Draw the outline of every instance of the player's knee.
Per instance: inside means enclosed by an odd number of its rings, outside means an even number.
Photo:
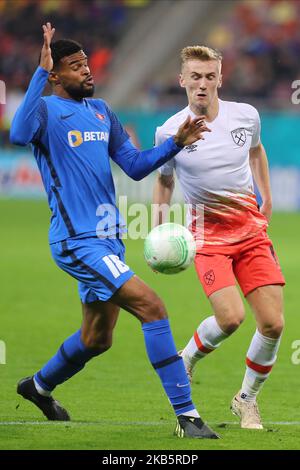
[[[82,337],[82,340],[86,348],[95,350],[95,355],[99,355],[105,352],[112,347],[112,336],[107,336],[99,335],[95,333],[91,332]]]
[[[231,314],[227,315],[223,322],[222,323],[221,329],[226,333],[229,335],[231,334],[239,328],[245,317],[245,312],[242,308],[238,311],[232,312]]]
[[[284,328],[284,320],[285,319],[281,318],[269,324],[266,324],[262,326],[262,332],[261,330],[262,335],[270,338],[274,338],[275,339],[280,337]]]
[[[167,314],[166,309],[162,300],[154,293],[149,294],[144,300],[144,305],[141,317],[143,323],[146,323],[163,319],[167,317]]]

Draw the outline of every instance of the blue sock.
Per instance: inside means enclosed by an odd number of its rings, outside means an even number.
[[[70,378],[82,369],[91,358],[99,354],[95,349],[87,349],[81,340],[81,329],[67,339],[65,341],[55,355],[44,365],[40,371],[36,373],[34,377],[37,382],[44,390],[51,391],[58,385]]]
[[[191,397],[191,390],[189,380],[186,373],[182,358],[178,356],[168,320],[168,318],[148,323],[144,323],[142,327],[144,335],[148,356],[154,368],[159,376],[166,393],[174,409],[176,416],[195,409]]]

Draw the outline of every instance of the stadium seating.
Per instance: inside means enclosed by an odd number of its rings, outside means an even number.
[[[220,22],[212,21],[213,26],[206,38],[205,43],[222,51],[223,55],[223,85],[221,94],[224,99],[240,101],[249,101],[260,108],[296,110],[290,99],[292,82],[300,77],[300,64],[299,60],[300,44],[300,2],[296,0],[261,0],[249,1],[243,1],[233,2],[232,12]],[[180,106],[184,103],[185,95],[178,86],[174,70],[173,76],[163,83],[153,80],[148,90],[151,95],[151,103],[165,108]]]

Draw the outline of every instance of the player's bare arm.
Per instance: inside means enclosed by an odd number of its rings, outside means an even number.
[[[259,211],[270,221],[272,213],[272,198],[270,181],[268,160],[264,146],[260,143],[258,146],[250,149],[250,165],[253,176],[262,197],[262,205]]]
[[[167,215],[174,187],[174,177],[171,175],[162,175],[162,174],[157,177],[154,188],[154,194],[153,201],[155,205],[154,208],[154,224],[155,226],[164,222],[165,218]],[[189,145],[190,145],[198,140],[204,140],[203,133],[212,131],[206,126],[204,114],[193,119],[189,115],[184,122],[178,129],[177,133],[174,137],[176,144],[183,147]]]
[[[197,116],[197,117],[193,119],[189,116],[187,118],[184,122],[179,128],[174,138],[176,144],[182,147],[192,144],[198,140],[204,140],[203,133],[212,131],[206,126],[205,120],[205,116]]]
[[[175,184],[174,175],[166,175],[158,174],[155,182],[153,194],[154,212],[154,226],[156,226],[163,223],[168,211],[168,207],[170,204],[172,195],[174,190]]]
[[[55,28],[52,28],[51,23],[47,21],[46,25],[42,26],[44,34],[44,41],[41,53],[40,64],[40,66],[49,72],[52,70],[53,66],[53,62],[51,54],[51,49],[50,45],[55,32]]]

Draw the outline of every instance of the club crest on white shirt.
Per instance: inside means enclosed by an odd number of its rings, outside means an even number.
[[[232,131],[231,130],[231,135],[235,144],[236,144],[241,147],[246,143],[247,138],[245,128],[238,128]]]

